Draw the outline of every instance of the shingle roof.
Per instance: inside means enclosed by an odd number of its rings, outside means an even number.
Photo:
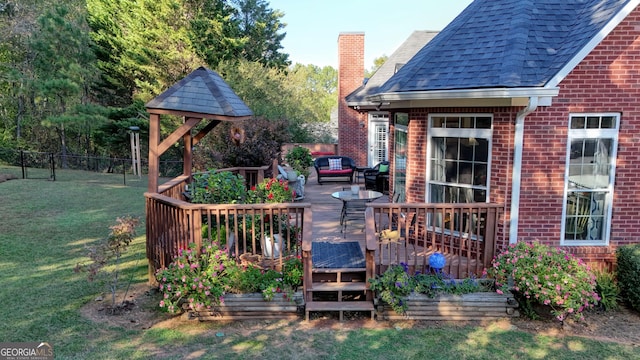
[[[494,88],[537,87],[544,86],[599,32],[629,0],[585,0],[579,1],[557,0],[476,0],[413,57],[401,70],[378,89],[377,93],[440,90]]]
[[[146,107],[150,109],[157,109],[189,112],[207,115],[216,115],[232,117],[241,117],[253,115],[252,111],[245,104],[235,93],[225,81],[214,71],[202,67],[200,67],[161,94],[147,103]]]
[[[368,104],[365,97],[376,92],[387,80],[397,72],[397,69],[405,64],[426,44],[437,35],[438,31],[414,31],[388,58],[365,84],[357,89],[346,97],[346,102],[351,106],[359,104]]]

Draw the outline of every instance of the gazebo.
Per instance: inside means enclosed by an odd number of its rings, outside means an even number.
[[[146,108],[150,115],[149,120],[149,147],[148,192],[159,193],[159,158],[165,151],[182,138],[184,144],[183,165],[183,176],[190,177],[192,172],[192,149],[199,141],[222,121],[240,121],[248,119],[254,114],[222,78],[215,71],[202,67],[200,67],[161,94],[147,103]],[[160,115],[172,115],[184,117],[184,123],[163,140],[160,133]],[[191,131],[203,120],[209,121],[207,125],[194,136]]]

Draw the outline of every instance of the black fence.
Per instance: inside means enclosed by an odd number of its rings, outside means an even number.
[[[39,152],[0,148],[0,163],[21,168],[23,179],[44,179],[56,181],[56,169],[80,170],[104,173],[122,174],[125,184],[127,175],[133,176],[133,164],[132,159],[103,157],[82,155],[65,155],[46,152]],[[160,160],[160,176],[172,178],[181,174],[183,169],[183,165],[182,161],[172,160]],[[148,174],[148,161],[145,159],[141,159],[142,174]]]

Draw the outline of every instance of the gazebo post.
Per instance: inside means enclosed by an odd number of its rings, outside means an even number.
[[[154,193],[158,193],[159,164],[159,158],[158,147],[160,143],[160,115],[158,114],[150,113],[149,134],[149,152],[148,187],[148,192]]]
[[[192,156],[193,142],[193,138],[190,129],[190,131],[184,134],[183,139],[184,146],[183,163],[183,175],[187,175],[190,180],[192,173],[192,162],[193,154]]]

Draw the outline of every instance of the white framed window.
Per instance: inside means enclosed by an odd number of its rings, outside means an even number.
[[[615,174],[615,161],[617,154],[620,113],[603,113],[601,114],[570,114],[569,121],[565,175],[561,245],[608,245],[611,219]]]
[[[492,114],[434,114],[429,117],[427,163],[427,198],[430,203],[456,203],[489,202],[490,159],[492,138]]]

